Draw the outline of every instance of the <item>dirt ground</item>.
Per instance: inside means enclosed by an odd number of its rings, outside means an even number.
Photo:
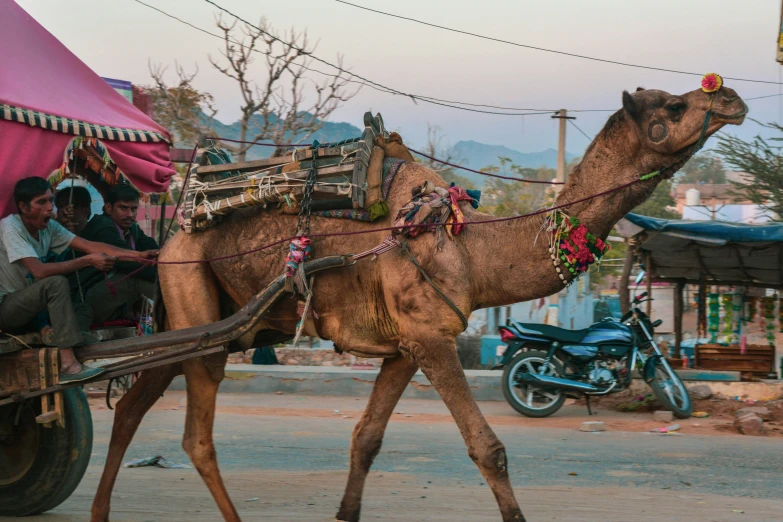
[[[616,405],[628,402],[629,398],[612,396],[592,401],[594,416],[588,416],[584,401],[568,400],[563,408],[553,416],[539,419],[527,418],[513,411],[505,402],[481,402],[480,406],[491,426],[509,426],[574,429],[582,422],[597,420],[603,421],[609,431],[644,432],[667,425],[653,419],[650,411],[630,412],[616,412]],[[263,402],[273,403],[267,406],[256,406],[253,401],[232,401],[230,405],[218,403],[217,413],[261,416],[277,416],[319,418],[330,418],[336,415],[326,405],[334,399],[327,397],[308,397],[305,401],[289,395],[276,395]],[[694,411],[706,411],[711,415],[706,418],[675,419],[673,423],[681,424],[680,432],[711,436],[742,436],[733,427],[734,411],[751,405],[741,401],[707,399],[694,402]],[[393,418],[397,422],[430,423],[453,423],[453,418],[439,401],[407,400],[400,403]],[[758,401],[751,406],[768,406],[773,419],[765,424],[768,436],[783,437],[783,401],[766,402]],[[367,399],[344,398],[345,403],[353,405],[340,409],[340,417],[359,420]],[[184,407],[185,403],[180,396],[168,394],[156,404],[155,409],[176,409]],[[93,407],[102,408],[102,402],[95,400]]]
[[[776,479],[783,464],[775,437],[754,438],[727,431],[733,401],[697,405],[715,413],[711,418],[680,420],[682,437],[643,433],[660,426],[649,412],[619,413],[603,403],[596,406],[597,415],[588,418],[584,406],[571,402],[553,417],[542,419],[523,418],[503,402],[482,402],[479,406],[508,448],[516,496],[528,521],[643,522],[783,522],[783,495],[776,494]],[[246,394],[219,394],[215,435],[223,478],[243,521],[333,521],[346,482],[350,433],[366,403],[366,398]],[[396,409],[381,452],[367,481],[362,520],[480,522],[500,520],[494,497],[467,456],[454,422],[441,401],[402,400]],[[112,501],[112,522],[181,521],[217,521],[222,519],[196,470],[147,468],[121,469]],[[168,391],[145,419],[125,459],[161,454],[175,462],[189,462],[180,447],[185,407],[185,393]],[[96,435],[90,468],[75,494],[59,507],[43,515],[18,520],[22,522],[81,522],[89,519],[90,508],[102,470],[113,416],[100,399],[91,399]],[[608,431],[601,434],[580,433],[577,426],[585,420],[604,420]]]
[[[718,496],[633,488],[532,487],[514,489],[528,522],[560,521],[583,522],[665,522],[770,522],[783,520],[783,501]],[[343,472],[265,472],[253,473],[225,472],[223,478],[244,521],[332,521],[341,497],[347,474]],[[363,504],[363,520],[414,522],[418,521],[483,522],[500,520],[493,498],[488,487],[462,485],[444,487],[420,482],[406,474],[373,472],[368,479]],[[182,522],[213,522],[221,520],[202,481],[196,472],[145,468],[119,474],[111,522],[141,522],[162,520]],[[68,504],[49,514],[19,520],[26,522],[83,522],[89,518],[89,508],[97,482],[97,470],[93,469]],[[150,494],[150,484],[154,484],[155,494]]]

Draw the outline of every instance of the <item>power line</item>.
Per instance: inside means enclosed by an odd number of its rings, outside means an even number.
[[[770,95],[762,96],[755,97],[744,99],[745,102],[749,101],[761,99],[783,96],[783,93],[777,93],[779,94],[774,94]]]
[[[417,100],[432,104],[453,108],[460,110],[481,113],[492,114],[506,116],[522,116],[540,114],[548,114],[552,111],[547,111],[520,113],[512,113],[489,111],[474,109],[437,101],[433,98],[419,97],[413,94],[400,91],[389,87],[347,70],[340,66],[332,63],[316,56],[311,52],[293,45],[289,42],[285,42],[273,34],[268,32],[253,24],[211,0],[204,0],[208,3],[220,10],[262,33],[271,39],[299,52],[313,60],[333,68],[343,73],[353,76],[373,85],[386,90],[391,93],[411,98],[414,102]]]
[[[592,142],[593,138],[589,137],[586,133],[573,122],[573,120],[566,120],[570,123],[590,142]]]
[[[543,109],[510,107],[443,99],[420,94],[407,94],[374,82],[345,78],[346,82],[361,85],[383,93],[410,97],[414,102],[418,100],[461,110],[497,115],[520,116],[550,114],[560,109]],[[163,15],[198,31],[223,41],[225,37],[204,29],[141,0],[134,1]],[[480,107],[511,111],[531,111],[527,112],[514,113],[473,110],[455,105],[464,105],[470,107]],[[615,112],[619,109],[568,109],[569,112]],[[322,75],[332,77],[340,76],[303,65],[298,65],[304,69]],[[319,59],[328,65],[337,69],[341,72],[357,78],[363,78],[340,67]],[[208,2],[247,24],[253,26],[243,19],[218,6],[213,2]],[[756,97],[745,99],[745,101],[781,96],[780,94]],[[249,47],[232,38],[231,42],[245,48]],[[252,50],[258,53],[263,53],[257,49]],[[312,53],[307,53],[308,56],[313,57]]]
[[[600,58],[583,55],[539,47],[501,39],[444,26],[404,16],[378,10],[355,4],[342,0],[334,0],[334,1],[360,9],[387,16],[404,20],[447,31],[514,46],[583,59],[623,66],[680,74],[700,76],[704,74],[685,71],[641,65]],[[723,79],[738,81],[758,83],[779,85],[779,82],[729,77],[724,76]]]
[[[317,58],[310,53],[305,53],[306,55],[355,78],[361,78],[366,81],[360,81],[346,78],[345,81],[371,88],[377,91],[389,94],[404,96],[416,100],[457,109],[490,114],[512,116],[523,116],[545,114],[550,114],[558,109],[523,108],[492,105],[442,99],[430,96],[412,93],[408,94],[366,79],[338,66]],[[150,4],[146,3],[141,0],[134,1],[163,15],[198,31],[224,41],[224,36],[206,30]],[[475,110],[454,105],[464,105],[470,107],[478,107],[491,108],[510,111],[531,111],[514,113]],[[340,76],[303,65],[298,65],[304,69],[325,76],[336,77]],[[574,112],[614,112],[618,109],[568,109]],[[253,27],[254,25],[226,10],[218,6],[213,2],[208,2],[234,17]],[[249,47],[232,38],[231,42],[247,49]],[[262,53],[259,49],[251,49],[255,52]],[[272,37],[279,41],[276,37]]]

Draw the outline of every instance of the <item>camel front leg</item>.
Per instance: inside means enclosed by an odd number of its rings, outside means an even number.
[[[389,419],[402,394],[418,368],[416,364],[400,355],[394,358],[384,360],[367,405],[361,418],[354,428],[350,451],[350,472],[341,505],[336,518],[342,522],[358,522],[360,518],[361,501],[366,478],[373,461],[380,450],[384,433]]]
[[[143,371],[141,377],[136,381],[127,394],[123,396],[116,406],[111,439],[104,469],[92,507],[91,522],[108,522],[110,509],[111,495],[125,453],[137,429],[145,414],[161,396],[174,377],[181,372],[181,368],[178,364]]]
[[[524,522],[525,519],[516,501],[509,478],[507,457],[504,446],[491,429],[476,403],[457,355],[455,341],[424,336],[412,336],[400,341],[400,351],[417,363],[438,392],[451,413],[465,441],[469,455],[482,473],[496,498],[504,522]]]
[[[183,447],[210,491],[224,519],[230,522],[239,522],[240,518],[228,494],[218,468],[216,453],[213,442],[213,428],[218,388],[222,377],[222,369],[225,364],[226,354],[219,359],[211,356],[187,361],[183,364],[187,387],[187,412],[183,442]]]

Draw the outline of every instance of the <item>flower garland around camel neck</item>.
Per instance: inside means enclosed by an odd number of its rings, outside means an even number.
[[[588,231],[586,227],[578,218],[569,216],[563,212],[557,209],[547,213],[545,220],[545,226],[549,243],[549,252],[557,273],[566,288],[570,286],[582,272],[586,272],[592,263],[599,262],[603,256],[611,247],[605,242]],[[575,277],[571,280],[567,280],[564,272],[569,272]]]

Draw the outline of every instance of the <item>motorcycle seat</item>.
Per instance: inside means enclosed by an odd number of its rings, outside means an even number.
[[[594,324],[587,328],[579,330],[573,330],[537,323],[522,323],[512,319],[511,324],[523,334],[539,336],[566,344],[577,344],[584,341],[590,344],[598,344],[611,341],[630,341],[630,332],[626,326],[616,321],[605,321]]]
[[[523,334],[534,335],[543,337],[565,343],[579,343],[587,334],[590,328],[579,330],[570,330],[554,326],[537,323],[522,323],[511,319],[512,324]]]

